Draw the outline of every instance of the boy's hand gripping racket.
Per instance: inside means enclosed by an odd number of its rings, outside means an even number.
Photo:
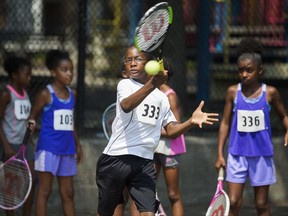
[[[114,119],[116,115],[116,103],[113,103],[107,107],[103,113],[102,118],[102,125],[104,133],[105,136],[108,141],[112,133],[112,124]]]
[[[16,155],[12,157],[5,162],[0,166],[0,208],[7,210],[12,210],[17,208],[21,206],[26,200],[31,190],[32,184],[32,179],[31,172],[29,168],[28,164],[25,158],[26,145],[27,145],[31,131],[30,128],[27,128],[23,141],[22,145]]]
[[[171,7],[167,2],[162,2],[155,5],[149,9],[147,11],[141,19],[138,24],[135,31],[135,45],[139,51],[142,51],[150,53],[158,49],[158,60],[160,64],[160,70],[163,71],[164,67],[162,57],[162,48],[165,37],[172,22],[173,18],[173,11]]]
[[[225,170],[221,167],[218,174],[218,182],[216,191],[214,196],[212,200],[206,213],[206,216],[228,216],[230,207],[230,201],[228,196],[224,190],[223,189],[224,171]]]

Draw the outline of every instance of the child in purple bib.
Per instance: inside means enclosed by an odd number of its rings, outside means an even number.
[[[237,65],[239,78],[241,83],[230,86],[227,91],[222,121],[221,122],[218,137],[218,156],[215,165],[216,169],[222,167],[226,168],[226,179],[228,182],[228,192],[230,200],[230,209],[229,216],[238,216],[241,206],[243,193],[246,181],[249,178],[252,187],[254,187],[255,207],[257,211],[257,215],[271,215],[269,200],[269,187],[276,182],[276,175],[273,156],[273,148],[270,119],[269,114],[271,105],[276,110],[280,117],[286,130],[284,141],[286,147],[288,142],[288,119],[287,114],[279,93],[275,87],[261,83],[259,79],[263,72],[262,57],[262,46],[258,41],[251,38],[241,40],[238,48],[237,59]],[[227,165],[224,156],[225,143],[230,133],[229,141]]]

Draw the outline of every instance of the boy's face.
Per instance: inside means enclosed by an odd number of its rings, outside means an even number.
[[[138,82],[142,83],[143,84],[147,82],[148,76],[144,69],[144,67],[148,60],[144,53],[138,51],[135,47],[132,47],[127,50],[124,60],[124,68],[125,72],[124,73],[126,76],[131,78]]]

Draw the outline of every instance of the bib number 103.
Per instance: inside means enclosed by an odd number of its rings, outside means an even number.
[[[73,111],[71,110],[67,110],[63,109],[61,110],[55,110],[54,113],[54,129],[57,130],[65,130],[72,131],[73,129],[74,122],[73,121]]]
[[[251,111],[245,110],[238,110],[237,115],[237,121],[238,119],[237,126],[237,130],[240,132],[255,132],[260,131],[265,129],[265,123],[264,112],[261,110],[255,110]]]

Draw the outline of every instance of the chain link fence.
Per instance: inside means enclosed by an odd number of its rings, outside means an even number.
[[[26,57],[31,60],[33,67],[33,77],[28,90],[33,102],[36,92],[50,82],[50,75],[45,66],[45,57],[48,50],[53,49],[61,49],[69,52],[75,67],[75,76],[72,86],[78,90],[77,123],[84,129],[101,129],[101,119],[104,109],[116,99],[116,86],[121,76],[122,56],[126,47],[133,42],[134,30],[139,20],[147,9],[154,4],[161,1],[109,0],[1,0],[0,5],[0,87],[3,88],[7,82],[7,77],[2,67],[4,58],[13,54]],[[188,116],[198,100],[206,99],[211,109],[222,112],[226,90],[228,86],[237,82],[235,49],[241,39],[248,36],[252,36],[262,41],[264,46],[264,81],[277,87],[287,108],[288,95],[286,88],[286,82],[288,77],[287,40],[287,0],[176,0],[167,1],[172,5],[174,12],[174,20],[164,47],[164,53],[174,61],[179,71],[171,80],[171,85],[177,90]]]

